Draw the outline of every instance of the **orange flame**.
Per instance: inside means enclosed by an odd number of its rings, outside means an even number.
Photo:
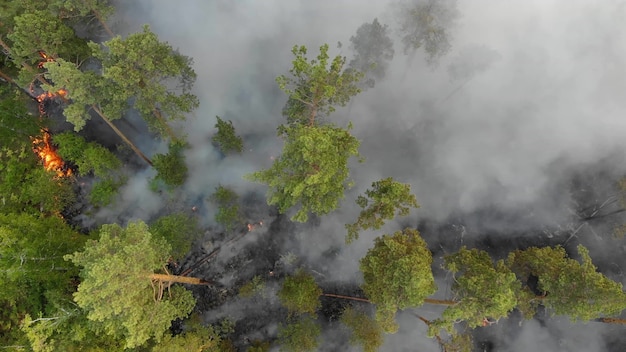
[[[51,143],[51,134],[46,130],[42,130],[42,138],[33,138],[33,152],[42,160],[44,167],[47,171],[56,171],[59,177],[66,177],[72,175],[72,170],[66,167],[62,158],[57,154],[56,149]]]
[[[43,51],[38,51],[38,53],[42,58],[43,60],[38,63],[37,67],[39,68],[43,68],[45,63],[49,62],[53,62],[56,60],[52,57],[51,57],[48,55]]]
[[[41,115],[45,115],[46,113],[44,104],[46,100],[56,98],[54,97],[59,97],[65,101],[67,101],[67,97],[68,91],[62,88],[57,91],[58,92],[53,93],[49,92],[45,92],[37,96],[36,99],[37,100],[39,104],[38,108]]]

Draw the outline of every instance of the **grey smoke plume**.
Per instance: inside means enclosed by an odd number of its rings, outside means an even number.
[[[348,193],[342,209],[322,219],[319,227],[294,233],[293,249],[321,267],[333,266],[334,279],[358,278],[358,260],[381,232],[367,232],[334,262],[321,262],[323,252],[343,242],[343,225],[358,213],[351,200],[377,179],[389,176],[411,184],[422,206],[409,221],[423,220],[442,221],[460,215],[475,229],[486,229],[503,235],[566,223],[571,218],[569,185],[571,176],[605,159],[604,166],[611,164],[611,157],[626,150],[625,98],[626,7],[622,1],[613,0],[604,2],[531,0],[522,2],[458,1],[460,17],[452,32],[451,51],[435,67],[427,66],[421,53],[407,63],[397,32],[397,3],[381,1],[366,2],[354,0],[292,1],[187,1],[143,0],[119,3],[118,32],[132,32],[147,22],[160,37],[194,58],[198,79],[195,92],[201,98],[201,107],[183,126],[193,147],[186,153],[191,175],[184,189],[189,202],[202,201],[219,184],[231,185],[237,192],[265,192],[263,187],[241,180],[243,174],[268,166],[282,146],[275,136],[275,127],[283,121],[280,111],[287,98],[275,87],[274,78],[290,69],[292,45],[305,44],[313,55],[322,43],[347,43],[359,26],[376,18],[392,30],[397,52],[385,77],[332,117],[340,125],[354,122],[353,133],[362,141],[361,152],[367,162],[353,165],[352,176],[357,186]],[[534,320],[491,337],[501,351],[617,351],[601,337],[612,330],[599,324],[568,325],[559,318],[542,326]],[[247,152],[239,157],[221,159],[210,143],[216,114],[231,121],[245,138]],[[383,351],[434,350],[435,344],[425,337],[423,324],[407,315],[401,315],[402,332],[387,339]],[[135,213],[130,205],[137,200],[163,206],[138,179],[129,183],[120,209],[142,219],[158,213],[158,206]],[[477,216],[489,209],[518,218]],[[616,175],[624,172],[624,164],[610,165],[610,172]],[[333,53],[352,56],[347,44]],[[394,231],[407,221],[390,224],[384,230]],[[440,233],[429,237],[459,236],[459,233]],[[211,207],[206,207],[203,218],[212,219]],[[604,243],[596,248],[614,248]]]

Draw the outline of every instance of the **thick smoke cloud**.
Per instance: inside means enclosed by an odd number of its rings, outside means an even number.
[[[381,232],[367,232],[334,262],[317,261],[327,249],[343,244],[343,224],[352,220],[358,210],[351,206],[353,198],[377,179],[390,176],[411,184],[422,206],[410,220],[412,226],[423,220],[444,222],[461,218],[471,237],[483,230],[506,235],[567,223],[571,217],[571,176],[599,165],[615,176],[625,170],[614,158],[626,149],[625,99],[626,26],[626,5],[620,1],[549,1],[499,2],[478,0],[458,2],[460,17],[452,32],[452,51],[434,66],[427,66],[420,53],[410,61],[402,52],[397,31],[392,33],[397,53],[384,80],[355,98],[349,106],[338,110],[332,119],[340,125],[354,122],[353,133],[362,141],[361,152],[367,162],[353,163],[352,176],[357,186],[348,193],[342,209],[322,219],[318,228],[300,230],[290,245],[300,255],[322,267],[334,266],[334,280],[358,279],[358,260]],[[283,121],[280,111],[287,98],[277,88],[273,78],[289,70],[292,45],[305,44],[313,55],[321,44],[329,42],[334,53],[350,57],[349,39],[360,25],[376,18],[396,31],[401,7],[397,2],[345,0],[325,1],[139,1],[118,3],[117,32],[135,32],[144,23],[186,55],[193,57],[198,75],[196,90],[202,105],[183,127],[192,146],[187,155],[190,177],[183,190],[189,204],[202,203],[207,224],[212,216],[212,207],[204,200],[218,184],[230,185],[241,194],[250,191],[263,194],[265,188],[243,181],[242,175],[268,166],[281,147],[274,128]],[[560,319],[540,324],[534,320],[491,336],[500,351],[603,351],[612,349],[601,337],[610,329],[597,324],[569,325]],[[425,337],[423,324],[409,315],[401,315],[402,331],[387,338],[383,351],[433,350],[436,344]],[[231,120],[246,142],[246,153],[239,157],[221,158],[210,142],[216,115]],[[155,201],[142,181],[132,179],[118,210],[139,218],[154,216],[165,202]],[[461,231],[424,235],[430,238],[461,235]],[[137,199],[152,206],[132,212]],[[402,223],[390,224],[384,230],[396,231]],[[604,249],[612,247],[604,243],[596,247]]]

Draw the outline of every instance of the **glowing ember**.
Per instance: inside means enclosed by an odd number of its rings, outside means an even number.
[[[53,58],[49,56],[44,52],[42,51],[38,51],[39,55],[41,56],[43,60],[38,63],[37,67],[39,68],[43,68],[44,64],[48,62],[53,62],[55,61],[54,58]]]
[[[51,134],[46,130],[42,130],[42,138],[33,138],[33,151],[42,161],[45,169],[49,171],[56,171],[59,177],[66,177],[71,175],[72,173],[71,169],[67,168],[62,158],[57,154],[55,149],[51,143]]]
[[[61,97],[63,100],[67,101],[66,97],[68,93],[68,91],[64,89],[59,89],[57,92],[53,93],[49,92],[45,92],[37,96],[36,98],[39,104],[38,108],[41,115],[45,115],[46,113],[44,103],[45,105],[46,100],[55,98],[56,97]]]
[[[261,226],[263,226],[263,221],[259,221],[258,223],[251,223],[247,224],[247,227],[249,232],[254,230]]]

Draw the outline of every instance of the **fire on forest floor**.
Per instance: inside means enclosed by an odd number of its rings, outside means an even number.
[[[51,134],[45,129],[41,129],[42,135],[39,137],[32,137],[33,151],[42,161],[44,168],[48,171],[55,171],[59,177],[66,177],[72,175],[72,171],[58,154],[55,147],[51,142]]]

